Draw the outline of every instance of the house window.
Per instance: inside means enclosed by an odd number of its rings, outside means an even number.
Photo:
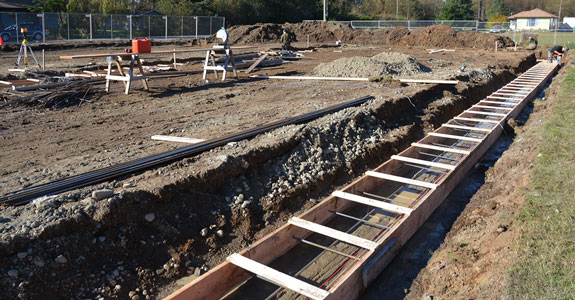
[[[537,25],[537,20],[539,19],[535,18],[528,18],[527,21],[527,27],[536,27]]]

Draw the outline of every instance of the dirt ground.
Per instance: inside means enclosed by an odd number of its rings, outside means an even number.
[[[255,72],[266,75],[309,75],[317,65],[346,57],[376,55],[383,52],[398,52],[412,56],[436,74],[435,79],[460,79],[456,87],[417,84],[402,86],[396,83],[373,83],[255,80],[240,72],[240,79],[203,81],[199,73],[203,54],[181,55],[178,60],[189,63],[180,70],[199,72],[188,76],[150,80],[150,92],[145,92],[137,82],[129,96],[122,94],[122,84],[113,84],[111,92],[106,94],[100,85],[102,96],[90,103],[58,109],[45,109],[14,105],[6,105],[0,112],[1,163],[0,194],[4,195],[20,189],[183,146],[177,143],[154,141],[150,137],[158,134],[209,139],[369,95],[376,99],[363,106],[344,110],[304,125],[288,126],[250,140],[219,148],[185,160],[94,186],[64,193],[56,198],[18,208],[3,208],[0,214],[0,259],[1,263],[0,286],[10,298],[30,299],[42,295],[52,298],[154,298],[164,296],[193,277],[218,264],[228,255],[239,250],[285,222],[288,217],[311,206],[318,199],[405,147],[431,129],[480,99],[535,63],[531,53],[463,49],[429,55],[423,47],[349,46],[341,48],[323,47],[304,54],[305,58],[272,69]],[[121,47],[112,48],[76,49],[47,52],[47,68],[60,72],[104,67],[104,59],[56,60],[58,55],[123,51]],[[113,188],[115,196],[102,200],[91,198],[91,192],[102,188]],[[0,60],[4,70],[14,62],[16,53],[3,53]],[[251,52],[279,46],[275,44],[260,45]],[[468,243],[457,251],[473,249]],[[481,206],[475,214],[482,214],[486,208]],[[430,76],[422,72],[409,77]],[[465,63],[464,72],[456,71]],[[164,61],[170,58],[147,60]]]

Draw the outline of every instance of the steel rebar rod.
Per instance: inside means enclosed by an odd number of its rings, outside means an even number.
[[[373,96],[366,96],[358,99],[353,100],[298,116],[272,122],[233,134],[218,138],[212,139],[196,144],[183,147],[173,150],[149,156],[103,168],[51,182],[34,186],[5,195],[0,198],[0,204],[5,205],[23,205],[38,197],[56,194],[109,180],[124,175],[173,162],[217,147],[226,145],[227,143],[252,138],[258,135],[277,128],[288,125],[304,123],[331,113],[347,108],[359,105],[373,99]]]

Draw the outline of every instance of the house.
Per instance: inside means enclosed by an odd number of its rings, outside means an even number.
[[[511,16],[508,18],[510,21],[510,28],[520,31],[525,30],[550,30],[555,29],[558,21],[559,17],[540,9],[536,8],[536,9],[521,12]]]

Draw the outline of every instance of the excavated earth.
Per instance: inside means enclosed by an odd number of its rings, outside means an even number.
[[[474,50],[428,54],[425,49],[397,46],[390,51],[409,55],[443,79],[461,80],[456,86],[421,85],[402,86],[397,83],[335,83],[331,82],[254,80],[241,73],[239,80],[206,83],[196,74],[175,78],[150,80],[151,92],[141,91],[139,85],[131,95],[122,95],[120,84],[113,85],[113,90],[92,103],[49,110],[18,105],[6,105],[0,113],[2,177],[0,190],[3,195],[15,190],[175,148],[182,145],[149,140],[151,135],[162,134],[200,138],[213,138],[369,95],[376,99],[364,105],[343,110],[305,124],[286,126],[251,139],[225,146],[173,163],[111,181],[69,192],[20,207],[4,207],[0,212],[0,289],[6,299],[27,299],[46,297],[51,299],[108,298],[129,299],[162,297],[221,262],[230,254],[238,251],[285,223],[288,218],[308,208],[335,189],[382,162],[535,64],[535,55],[525,52],[498,52]],[[304,59],[256,74],[310,75],[319,64],[347,57],[372,57],[390,50],[375,46],[365,47],[321,48],[306,54]],[[102,68],[101,60],[83,60],[55,68],[80,70],[86,66]],[[198,56],[190,55],[184,70],[200,71]],[[104,199],[93,198],[92,191],[111,188],[115,195]],[[57,52],[53,56],[85,51],[76,49]],[[412,72],[411,78],[425,77],[426,72]],[[0,62],[8,66],[10,59],[0,57]],[[462,72],[457,71],[464,63],[467,68]],[[97,51],[119,51],[115,48]]]

